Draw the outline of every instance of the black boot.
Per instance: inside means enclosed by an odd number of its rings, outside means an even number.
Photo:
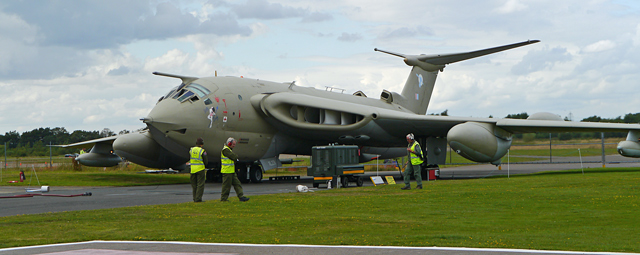
[[[410,190],[411,189],[410,185],[406,185],[405,187],[401,188],[401,190]]]

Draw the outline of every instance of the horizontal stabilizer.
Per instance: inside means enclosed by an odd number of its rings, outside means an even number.
[[[530,40],[526,41],[502,46],[485,49],[475,51],[458,53],[440,54],[424,55],[426,54],[416,55],[410,55],[381,50],[376,48],[373,50],[404,58],[405,63],[410,66],[420,66],[426,71],[433,71],[441,69],[448,64],[470,59],[507,50],[539,42],[539,40]]]
[[[540,42],[539,40],[531,40],[527,41],[486,49],[463,53],[444,54],[428,55],[419,55],[418,60],[424,61],[436,65],[443,65],[457,62],[486,55],[496,53],[502,51],[527,45],[535,43]]]

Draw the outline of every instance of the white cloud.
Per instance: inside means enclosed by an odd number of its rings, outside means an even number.
[[[599,52],[608,50],[612,49],[617,46],[616,45],[615,43],[609,40],[602,40],[595,43],[589,45],[585,47],[583,51],[587,53]]]
[[[640,24],[637,24],[633,39],[633,45],[637,47],[638,46],[640,46]]]
[[[497,12],[503,14],[511,13],[520,11],[525,10],[528,6],[524,4],[517,0],[508,0],[501,6],[496,9]]]
[[[165,54],[159,57],[155,58],[148,59],[145,61],[144,68],[145,71],[150,72],[161,70],[183,70],[187,67],[185,65],[189,59],[189,54],[182,51],[178,49],[172,49]]]

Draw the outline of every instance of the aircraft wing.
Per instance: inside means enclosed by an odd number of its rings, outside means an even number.
[[[500,119],[495,125],[512,133],[525,133],[546,132],[550,133],[571,132],[627,132],[631,130],[640,130],[640,125],[636,124],[608,123],[586,122],[559,121],[537,120],[508,119]]]
[[[110,167],[115,166],[122,162],[122,158],[114,154],[113,153],[113,142],[120,136],[111,136],[109,137],[101,138],[65,145],[51,145],[53,146],[67,148],[91,148],[89,151],[74,158],[76,162],[86,166],[101,167]]]
[[[81,142],[65,145],[51,145],[53,146],[65,148],[81,148],[90,146],[94,146],[94,145],[99,143],[106,144],[112,144],[118,136],[112,136],[108,137],[96,139]]]
[[[391,115],[381,116],[374,121],[382,128],[391,134],[402,135],[411,132],[418,136],[439,136],[444,137],[453,126],[467,122],[490,123],[513,134],[524,133],[551,133],[574,132],[627,132],[631,130],[640,130],[640,125],[636,124],[582,122],[544,120],[506,119],[483,118],[440,116],[405,114],[397,114]]]

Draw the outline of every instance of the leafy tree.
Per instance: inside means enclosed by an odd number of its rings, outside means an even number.
[[[429,114],[429,115],[440,116],[448,116],[448,109],[447,109],[442,112],[438,114],[434,113]]]
[[[625,115],[623,119],[624,123],[640,123],[640,113],[634,113],[636,114],[629,113]]]
[[[526,119],[530,116],[526,113],[528,112],[521,112],[523,113],[515,114],[509,114],[504,118],[519,119]]]
[[[3,139],[4,140],[3,143],[5,142],[7,143],[7,147],[8,149],[15,148],[17,147],[20,141],[20,134],[16,131],[9,131],[11,132],[6,132]]]
[[[115,133],[108,128],[104,128],[100,133],[100,136],[103,137],[107,137],[115,135]]]
[[[100,133],[97,131],[91,131],[77,130],[72,133],[71,134],[69,138],[69,143],[75,143],[88,140],[94,139],[101,138]]]

